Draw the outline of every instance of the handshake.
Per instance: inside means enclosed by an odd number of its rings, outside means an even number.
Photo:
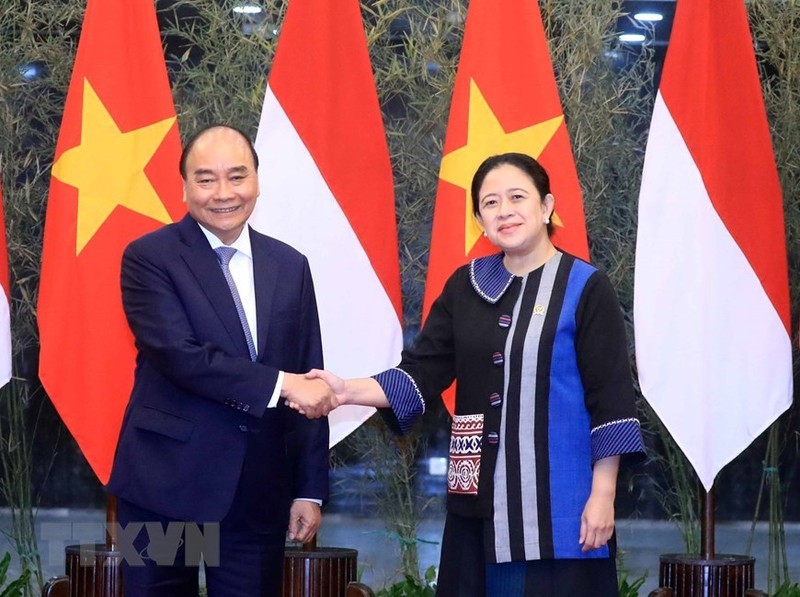
[[[305,374],[299,374],[285,373],[281,392],[281,396],[289,407],[311,419],[327,416],[334,409],[346,403],[345,386],[345,381],[333,374],[324,370],[313,369]]]

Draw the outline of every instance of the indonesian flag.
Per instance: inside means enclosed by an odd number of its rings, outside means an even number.
[[[457,267],[475,258],[496,252],[497,248],[482,236],[482,230],[473,215],[470,192],[472,177],[482,161],[492,155],[508,152],[525,153],[537,159],[548,172],[555,201],[555,212],[552,220],[557,228],[553,240],[558,247],[579,257],[589,259],[581,193],[537,0],[470,0],[459,65],[456,77],[441,165],[434,214],[429,262],[423,307],[423,317],[427,316],[433,302],[440,294],[446,281]],[[442,398],[451,414],[454,409],[454,393],[448,390]]]
[[[46,215],[38,313],[41,346],[39,375],[48,394],[101,483],[108,480],[123,415],[133,382],[135,347],[121,305],[120,277],[121,255],[128,242],[180,217],[184,211],[178,166],[180,142],[153,0],[89,0],[87,7],[56,149]]]
[[[642,391],[693,466],[706,489],[712,488],[717,473],[791,405],[792,371],[786,249],[781,194],[745,8],[744,0],[680,0],[651,124],[640,195],[635,277],[634,312],[637,363]]]
[[[0,388],[10,381],[12,374],[12,354],[10,320],[10,279],[4,213],[2,189],[0,186],[0,286],[4,295],[0,300]]]
[[[345,377],[362,377],[396,365],[402,348],[400,278],[392,173],[358,0],[293,0],[288,8],[266,92],[256,143],[260,159],[260,197],[250,221],[257,230],[291,244],[308,257],[316,289],[326,368]],[[373,408],[350,406],[337,409],[329,415],[331,445],[337,443],[375,412]]]

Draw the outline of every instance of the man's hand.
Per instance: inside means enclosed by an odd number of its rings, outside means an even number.
[[[295,500],[291,506],[288,531],[289,540],[305,543],[311,540],[316,533],[321,522],[322,516],[320,506],[313,502],[305,500]]]
[[[285,399],[288,405],[311,419],[325,416],[338,405],[334,394],[329,386],[322,379],[308,379],[302,375],[285,373],[280,396]]]

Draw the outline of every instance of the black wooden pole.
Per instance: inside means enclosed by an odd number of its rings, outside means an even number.
[[[712,486],[708,492],[704,491],[701,516],[701,555],[704,560],[713,560],[715,557],[715,530],[714,507],[714,487]]]

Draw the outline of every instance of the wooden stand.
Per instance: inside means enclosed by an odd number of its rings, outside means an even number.
[[[704,559],[683,554],[665,554],[660,556],[659,585],[673,589],[675,597],[745,597],[746,592],[754,587],[754,558],[748,556],[719,554],[712,559]]]
[[[356,581],[357,569],[357,551],[352,549],[329,547],[307,549],[287,548],[284,557],[284,572],[283,597],[346,597],[348,584]]]
[[[283,597],[343,597],[373,595],[368,588],[356,583],[357,569],[357,551],[352,549],[329,547],[306,549],[287,548],[284,558],[284,572]],[[122,597],[123,593],[119,564],[121,559],[121,553],[101,543],[67,546],[66,551],[66,576],[51,580],[43,594],[48,596],[91,597]]]
[[[66,547],[66,573],[70,581],[70,597],[123,597],[120,569],[121,553],[101,543],[95,544],[74,545]]]

